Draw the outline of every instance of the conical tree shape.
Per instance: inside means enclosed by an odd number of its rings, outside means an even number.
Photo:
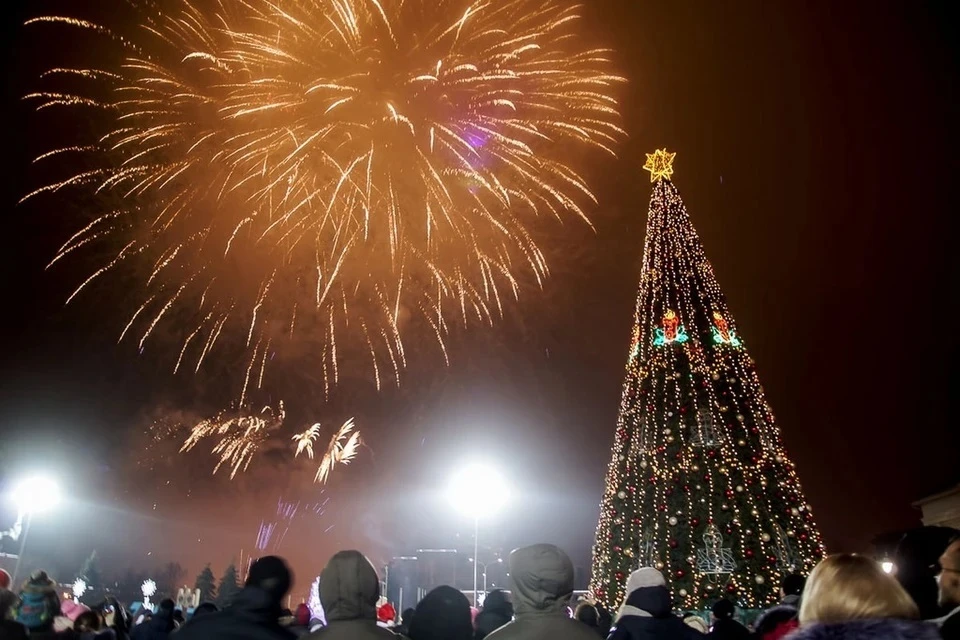
[[[659,150],[647,158],[653,182],[633,338],[629,352],[621,404],[594,549],[592,590],[600,602],[613,610],[623,602],[626,578],[637,567],[654,566],[663,572],[677,608],[704,610],[720,597],[730,598],[749,610],[775,604],[782,576],[792,572],[808,573],[825,553],[820,535],[755,370],[676,187],[671,181],[673,155]]]

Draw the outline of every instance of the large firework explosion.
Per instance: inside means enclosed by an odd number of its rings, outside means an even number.
[[[397,379],[406,359],[401,329],[413,322],[433,332],[445,356],[444,338],[453,324],[492,322],[519,293],[524,277],[540,283],[548,270],[531,230],[540,218],[586,218],[594,196],[573,165],[586,147],[610,152],[622,135],[613,89],[623,80],[612,72],[608,52],[581,43],[580,8],[562,0],[221,0],[207,3],[171,0],[162,9],[141,6],[139,27],[124,35],[78,18],[49,16],[27,22],[90,29],[118,47],[118,63],[94,68],[78,61],[45,73],[41,90],[29,96],[39,107],[95,110],[106,128],[88,140],[70,142],[40,158],[83,156],[70,164],[85,169],[26,196],[77,188],[95,193],[107,210],[65,242],[54,263],[79,249],[109,251],[109,257],[79,284],[75,295],[102,276],[123,270],[134,278],[136,300],[121,335],[145,343],[163,322],[178,336],[176,367],[198,369],[225,335],[242,336],[246,357],[240,405],[262,380],[269,361],[295,335],[309,333],[321,346],[317,367],[327,388],[336,382],[342,352],[353,344],[367,353],[378,387],[384,375]]]

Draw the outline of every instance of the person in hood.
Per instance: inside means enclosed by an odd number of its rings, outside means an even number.
[[[935,624],[919,621],[919,610],[915,602],[893,577],[883,572],[878,563],[867,557],[850,554],[841,554],[827,557],[810,574],[802,596],[799,619],[801,627],[789,636],[790,640],[941,640]]]
[[[333,556],[321,574],[319,590],[321,604],[325,613],[326,626],[305,637],[313,640],[397,640],[397,636],[390,631],[378,626],[376,606],[380,596],[380,581],[372,564],[359,550],[339,551]]]
[[[477,616],[474,623],[475,629],[474,640],[483,640],[493,632],[509,623],[513,619],[514,613],[513,604],[508,593],[499,589],[490,592],[484,600],[482,610]]]
[[[615,625],[610,635],[611,640],[691,640],[703,637],[671,612],[672,599],[663,575],[651,566],[635,570],[628,578],[626,586],[626,597],[617,615]]]
[[[780,592],[781,604],[768,610],[757,620],[754,633],[757,640],[781,640],[799,626],[798,616],[801,596],[806,580],[801,574],[789,574],[782,579]]]
[[[409,631],[409,640],[471,640],[474,630],[471,618],[471,607],[466,595],[450,586],[441,586],[432,590],[418,603]]]
[[[960,640],[960,536],[951,541],[939,560],[939,571],[937,575],[939,605],[950,610],[946,616],[936,621],[940,628],[941,634],[944,640]]]
[[[166,640],[176,628],[174,617],[175,602],[168,598],[161,601],[156,613],[135,627],[131,635],[131,640]]]
[[[596,635],[589,627],[569,617],[566,609],[573,592],[574,580],[574,568],[568,555],[558,547],[548,544],[537,544],[512,551],[509,561],[509,569],[515,613],[514,620],[488,636],[487,640],[596,640]]]
[[[19,594],[19,604],[16,610],[16,620],[26,627],[31,639],[73,638],[72,624],[61,617],[61,604],[55,584],[42,569],[33,574],[25,581]],[[57,625],[65,620],[66,624],[60,624],[62,631]]]
[[[747,628],[735,619],[736,608],[733,602],[726,599],[722,599],[713,604],[712,610],[714,623],[708,636],[711,640],[750,640],[751,635]]]
[[[230,605],[221,611],[195,616],[176,633],[174,640],[293,640],[297,635],[280,625],[279,620],[283,612],[282,601],[292,585],[292,575],[284,560],[275,556],[266,556],[255,561],[251,566],[244,586],[233,599]]]

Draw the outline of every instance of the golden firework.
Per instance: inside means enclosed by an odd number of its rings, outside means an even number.
[[[204,420],[192,427],[189,435],[181,447],[180,452],[190,451],[203,439],[212,437],[219,438],[211,451],[220,457],[212,473],[217,473],[221,466],[228,463],[231,469],[230,478],[234,478],[239,471],[246,471],[257,452],[275,430],[281,427],[286,417],[284,406],[282,400],[275,412],[271,407],[264,407],[259,414],[253,415],[242,414],[234,415],[224,412],[213,418]]]
[[[613,90],[623,80],[612,71],[608,52],[581,43],[579,8],[565,0],[264,0],[200,3],[172,0],[159,12],[144,15],[140,30],[126,39],[82,19],[53,16],[28,21],[90,29],[112,36],[123,55],[122,63],[108,68],[58,67],[44,75],[45,89],[30,95],[43,108],[96,109],[109,126],[94,139],[71,143],[40,157],[85,156],[84,170],[34,191],[26,197],[75,188],[88,188],[118,204],[65,242],[54,262],[80,248],[105,244],[113,254],[76,288],[75,295],[101,276],[126,268],[140,274],[138,300],[121,337],[132,334],[142,346],[165,319],[182,333],[176,365],[198,369],[225,335],[242,332],[248,358],[240,403],[245,404],[249,387],[261,385],[268,362],[295,335],[304,333],[323,346],[320,366],[327,387],[338,380],[339,343],[357,341],[368,354],[378,386],[385,371],[397,379],[407,359],[401,330],[412,320],[430,329],[445,354],[444,338],[453,323],[490,322],[503,313],[504,299],[518,296],[523,271],[542,283],[548,267],[529,227],[541,217],[588,219],[586,207],[596,199],[576,168],[585,147],[611,153],[623,134]],[[78,81],[89,81],[89,93],[66,91]]]

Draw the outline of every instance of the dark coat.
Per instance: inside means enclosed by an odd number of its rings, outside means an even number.
[[[7,640],[27,640],[28,636],[26,627],[20,623],[10,620],[0,620],[0,639]]]
[[[247,586],[238,593],[228,607],[221,611],[207,614],[190,619],[170,640],[291,640],[295,638],[294,634],[280,625],[279,621],[282,611],[279,602],[265,591],[257,587]]]
[[[754,633],[757,640],[779,640],[798,626],[798,611],[796,607],[788,605],[781,605],[768,610],[756,621]]]
[[[938,629],[935,625],[927,622],[893,619],[878,619],[876,620],[858,620],[842,623],[820,624],[811,624],[803,627],[789,636],[789,640],[940,640]]]
[[[567,554],[553,545],[539,544],[515,550],[510,556],[510,574],[515,611],[515,619],[488,636],[486,640],[596,640],[595,632],[585,625],[569,617],[565,608],[573,592],[574,568]]]
[[[707,637],[711,640],[750,640],[752,636],[748,629],[743,625],[737,621],[732,619],[717,619]]]
[[[670,591],[664,586],[638,588],[629,595],[609,636],[609,640],[689,640],[702,639],[703,635],[672,614]]]
[[[940,632],[943,640],[960,640],[960,608],[957,608],[941,621]]]
[[[373,565],[364,555],[357,551],[341,551],[333,556],[323,571],[320,580],[320,599],[328,625],[306,636],[310,640],[398,640],[397,636],[388,630],[377,626],[376,604],[380,594],[380,583]]]
[[[491,592],[485,599],[482,611],[476,616],[474,640],[483,640],[490,634],[509,623],[513,619],[514,613],[513,605],[506,592],[498,589]]]
[[[173,618],[173,611],[169,610],[159,609],[150,619],[146,620],[134,628],[131,634],[131,640],[167,640],[170,634],[176,627]]]

